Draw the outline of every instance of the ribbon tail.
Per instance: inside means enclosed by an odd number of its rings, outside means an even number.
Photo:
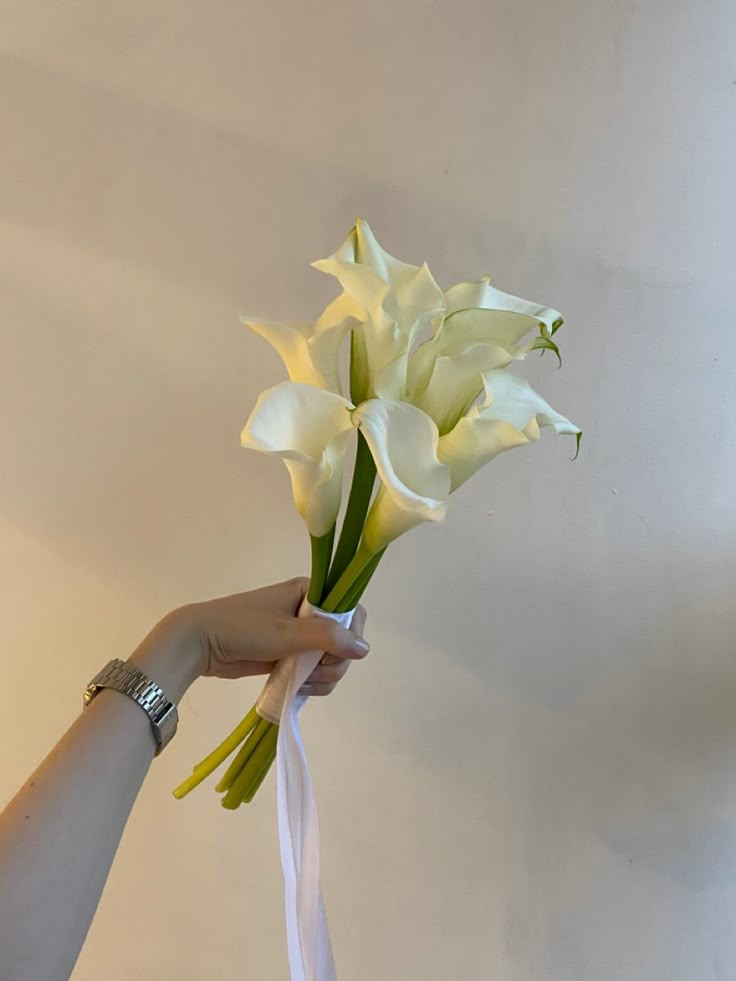
[[[316,651],[289,657],[289,675],[279,729],[276,760],[278,821],[282,868],[284,877],[287,947],[292,981],[336,981],[334,960],[320,882],[320,860],[319,831],[316,804],[297,712],[306,699],[296,694],[319,662],[323,652]],[[328,615],[305,602],[299,610],[299,616]],[[333,616],[347,626],[352,617],[351,613]]]

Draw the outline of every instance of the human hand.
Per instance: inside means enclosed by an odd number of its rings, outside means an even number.
[[[297,618],[296,614],[308,589],[309,581],[305,578],[297,578],[251,591],[186,605],[167,615],[152,631],[129,660],[147,672],[175,701],[198,676],[234,678],[270,673],[277,661],[288,655],[313,650],[325,650],[325,654],[300,691],[301,695],[328,695],[346,672],[351,661],[365,656],[370,648],[362,637],[367,611],[361,606],[357,607],[350,630],[330,619],[314,617]]]

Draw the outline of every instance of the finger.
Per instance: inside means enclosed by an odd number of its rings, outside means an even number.
[[[298,695],[315,696],[322,696],[331,694],[336,686],[336,683],[318,683],[316,684],[305,684],[299,691]]]
[[[295,577],[282,584],[290,590],[293,601],[293,607],[295,614],[301,605],[308,592],[310,582],[309,578],[303,577]]]
[[[323,617],[307,617],[305,618],[287,618],[281,621],[281,649],[284,655],[309,651],[320,650],[341,658],[360,659],[370,651],[367,642],[337,622]]]
[[[318,665],[312,673],[307,679],[305,683],[309,684],[314,683],[336,683],[342,679],[346,673],[351,663],[348,659],[340,659],[339,661],[329,666]]]

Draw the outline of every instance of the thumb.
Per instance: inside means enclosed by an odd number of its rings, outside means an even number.
[[[359,659],[365,656],[370,648],[366,641],[335,621],[324,617],[310,617],[301,618],[293,617],[289,621],[283,637],[284,654],[293,654],[316,650],[329,653],[339,658]]]

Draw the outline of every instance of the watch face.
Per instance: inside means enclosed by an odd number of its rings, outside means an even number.
[[[156,720],[157,724],[161,730],[163,735],[167,735],[171,731],[172,736],[178,723],[178,714],[175,706],[171,703],[169,703],[169,707],[162,717]]]

